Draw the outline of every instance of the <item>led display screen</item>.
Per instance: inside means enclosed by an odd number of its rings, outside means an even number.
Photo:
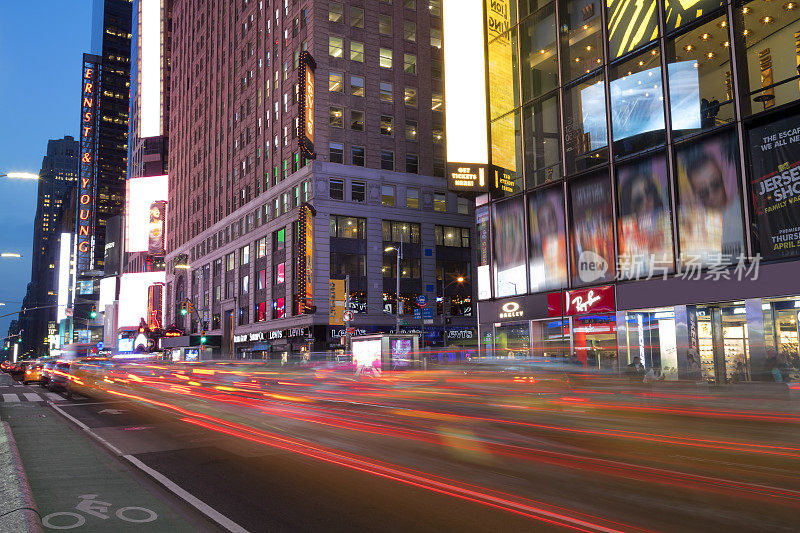
[[[154,220],[152,209],[164,209],[162,202],[166,202],[168,198],[168,175],[132,178],[126,181],[125,241],[125,252],[146,252],[155,242],[151,243],[151,224]],[[163,226],[163,222],[166,217],[161,214],[160,219],[155,221],[159,223],[159,228]],[[162,243],[166,229],[160,231]]]
[[[615,263],[613,248],[612,203],[609,179],[603,175],[574,182],[570,188],[572,231],[571,239],[573,271],[572,276],[574,285],[582,285],[613,280]]]
[[[57,301],[58,305],[57,312],[57,321],[60,322],[66,318],[66,310],[68,302],[71,266],[70,262],[72,247],[72,233],[61,233],[60,240],[58,271],[58,286]]]
[[[530,235],[530,286],[531,292],[536,292],[564,287],[567,281],[566,240],[564,202],[563,192],[561,188],[551,188],[530,195],[528,200]]]
[[[142,273],[125,273],[120,278],[120,284],[117,328],[130,327],[138,327],[142,319],[148,320],[148,298],[149,290],[152,285],[165,283],[165,272],[146,272]],[[163,301],[157,308],[163,309]],[[159,317],[159,323],[163,323],[163,317]]]
[[[479,244],[478,251],[478,299],[490,299],[491,295],[490,254],[490,238],[489,207],[487,206],[476,207],[476,227]]]
[[[495,283],[496,297],[510,296],[525,293],[527,288],[526,271],[526,249],[524,237],[525,231],[525,208],[522,197],[494,204],[493,209],[492,224],[495,267]]]
[[[139,63],[138,67],[139,77],[139,94],[140,102],[139,137],[154,137],[162,134],[161,124],[162,72],[162,39],[161,0],[140,0],[139,33]]]
[[[412,341],[411,339],[398,339],[394,338],[390,340],[391,354],[391,365],[393,370],[409,368],[413,364]]]
[[[365,340],[353,340],[352,344],[353,362],[357,373],[371,372],[376,375],[380,375],[381,371],[381,349],[382,343],[381,339],[369,339]]]
[[[668,179],[665,155],[661,155],[621,167],[618,172],[618,192],[619,202],[618,225],[619,255],[619,274],[622,279],[629,279],[672,271],[673,255],[671,233],[671,221]]]
[[[606,0],[608,23],[609,51],[611,58],[618,57],[630,51],[655,39],[658,35],[658,23],[657,4],[656,0],[641,0],[637,1],[623,0]]]
[[[692,143],[677,151],[677,176],[680,208],[678,214],[681,256],[681,262],[685,264],[707,265],[735,261],[744,251],[742,214],[739,189],[737,185],[736,143],[732,135],[727,134],[709,138],[701,142]]]

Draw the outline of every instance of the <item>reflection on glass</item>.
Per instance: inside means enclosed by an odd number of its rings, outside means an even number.
[[[730,58],[727,22],[724,16],[688,32],[670,41],[667,47],[669,64],[668,69],[672,128],[677,134],[692,133],[730,122],[734,117],[733,94],[733,83],[730,67]]]
[[[609,50],[610,58],[618,57],[648,43],[658,37],[658,18],[656,10],[656,0],[642,0],[638,1],[622,0],[607,0],[608,33],[609,37]]]
[[[489,42],[488,47],[489,102],[490,116],[492,120],[511,111],[518,105],[517,64],[516,50],[517,44],[517,28],[499,35]],[[490,39],[493,38],[491,28],[489,34]]]
[[[569,81],[600,67],[602,63],[603,53],[602,26],[600,9],[595,9],[596,4],[590,0],[562,0],[560,12],[561,16],[562,61],[564,80]]]
[[[744,251],[742,214],[738,184],[736,157],[736,142],[732,135],[726,134],[707,139],[700,143],[693,143],[677,151],[677,172],[680,208],[679,213],[679,225],[681,261],[685,266],[692,265],[705,266],[736,261]]]
[[[504,358],[527,358],[530,354],[530,333],[529,322],[515,322],[500,325],[495,328],[494,351],[490,356]]]
[[[660,57],[657,49],[651,49],[611,69],[610,93],[611,103],[612,133],[615,145],[615,156],[620,156],[662,144],[665,140],[662,84],[661,77]],[[583,106],[585,109],[602,96],[602,86],[591,86],[582,92]]]
[[[582,170],[608,161],[607,136],[606,105],[602,73],[565,90],[564,113],[564,139],[566,151],[566,164],[568,173]]]
[[[666,31],[670,32],[702,16],[707,14],[724,5],[724,0],[665,0],[665,19]]]
[[[523,90],[523,101],[527,101],[543,94],[557,87],[558,83],[558,59],[557,55],[555,5],[552,3],[541,9],[520,25],[522,86]]]
[[[546,98],[524,107],[525,164],[529,187],[546,183],[560,178],[560,144],[558,98],[556,94]]]
[[[632,279],[642,277],[664,275],[672,270],[673,259],[669,194],[665,155],[661,155],[619,168],[618,175],[619,209],[618,226],[619,255],[618,274],[621,279]]]
[[[571,183],[570,192],[572,229],[571,242],[573,271],[572,276],[574,286],[611,281],[614,277],[614,264],[612,217],[612,203],[609,180],[604,174]]]
[[[744,98],[745,112],[756,113],[800,98],[797,67],[798,63],[796,50],[800,48],[800,5],[797,0],[768,2],[758,0],[736,8],[736,14],[739,19],[736,28],[736,37],[744,42],[739,42],[740,48],[743,43],[747,61],[739,63],[749,84],[749,89],[752,94],[749,99]]]
[[[526,293],[526,249],[524,236],[525,232],[525,209],[522,196],[494,204],[492,222],[495,269],[495,283],[496,297],[503,297]]]
[[[539,191],[529,196],[530,244],[530,286],[531,292],[536,292],[566,287],[567,278],[566,257],[566,243],[564,201],[562,187],[557,187]]]

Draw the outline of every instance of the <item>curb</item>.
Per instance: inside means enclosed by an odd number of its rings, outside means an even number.
[[[0,422],[0,531],[8,531],[34,533],[42,533],[43,529],[41,525],[40,516],[31,492],[20,456],[8,422]]]

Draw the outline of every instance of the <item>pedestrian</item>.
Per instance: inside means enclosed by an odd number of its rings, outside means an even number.
[[[634,356],[632,363],[628,364],[627,367],[626,373],[629,378],[631,382],[638,382],[640,383],[644,381],[645,371],[644,365],[642,364],[639,356]]]

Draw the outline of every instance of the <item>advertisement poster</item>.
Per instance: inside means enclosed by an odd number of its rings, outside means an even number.
[[[626,0],[607,0],[608,33],[609,39],[609,52],[611,58],[618,57],[630,51],[655,39],[658,35],[658,20],[656,0],[644,0],[640,2],[630,2]]]
[[[475,209],[476,219],[476,226],[479,245],[478,252],[478,298],[482,300],[491,298],[490,251],[490,237],[489,206],[482,206]]]
[[[775,258],[797,256],[800,252],[800,117],[792,117],[777,121],[771,124],[752,129],[749,133],[751,157],[751,191],[760,253],[765,258]]]
[[[532,293],[564,287],[567,283],[566,238],[563,190],[559,187],[540,191],[529,196],[530,244],[530,287]]]
[[[574,183],[570,189],[572,216],[572,240],[573,284],[580,285],[612,281],[614,277],[615,263],[614,259],[612,217],[612,203],[609,179],[604,174]]]
[[[486,3],[487,15],[488,62],[489,72],[489,97],[492,143],[492,164],[516,173],[517,168],[516,147],[516,135],[514,115],[506,115],[515,108],[515,95],[517,90],[514,72],[515,62],[514,58],[516,46],[515,32],[508,32],[511,22],[511,0],[498,0]]]
[[[687,146],[677,151],[677,176],[680,208],[678,214],[681,256],[681,262],[704,266],[736,261],[744,251],[742,214],[737,172],[735,139],[730,135],[720,135]]]
[[[525,230],[525,208],[522,197],[514,199],[498,203],[493,206],[493,215],[492,226],[494,237],[494,245],[496,297],[512,296],[526,293],[526,248],[524,240]]]
[[[618,221],[619,259],[619,276],[623,279],[631,279],[646,276],[652,272],[672,271],[673,256],[672,239],[672,225],[670,211],[669,190],[665,155],[659,155],[619,169],[618,175],[619,212]]]
[[[390,340],[391,346],[391,366],[392,370],[405,369],[411,367],[413,363],[412,344],[412,339],[397,339],[395,338]]]

